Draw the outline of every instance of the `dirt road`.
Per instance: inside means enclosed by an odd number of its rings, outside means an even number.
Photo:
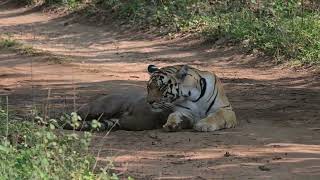
[[[43,14],[34,9],[11,7],[0,2],[0,34],[7,33],[12,37],[36,48],[67,57],[73,60],[57,63],[46,56],[29,56],[6,50],[0,50],[0,93],[9,95],[10,106],[14,108],[21,107],[29,107],[33,104],[47,104],[48,91],[50,108],[61,105],[66,106],[74,103],[72,98],[76,97],[76,104],[81,104],[98,94],[107,93],[121,84],[136,84],[143,85],[148,78],[146,67],[151,63],[161,66],[182,63],[187,63],[198,68],[213,71],[222,79],[229,98],[237,114],[240,125],[234,129],[225,130],[209,133],[201,133],[188,131],[169,133],[158,130],[137,132],[119,131],[112,133],[101,141],[104,133],[96,134],[91,148],[95,154],[100,150],[99,161],[100,168],[113,159],[115,172],[120,173],[123,178],[129,175],[138,179],[320,179],[320,79],[318,75],[304,71],[298,72],[277,66],[273,66],[268,58],[244,54],[236,47],[220,47],[216,45],[203,43],[199,38],[183,37],[172,40],[155,36],[148,32],[135,32],[112,24],[96,26],[80,23],[71,16],[65,17]]]

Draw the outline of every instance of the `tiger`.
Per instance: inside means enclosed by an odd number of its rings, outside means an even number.
[[[167,66],[160,68],[154,65],[149,65],[147,69],[150,77],[147,83],[147,101],[151,106],[153,111],[172,110],[172,112],[168,117],[166,122],[163,126],[164,130],[169,131],[178,131],[182,129],[193,129],[196,131],[205,132],[209,132],[227,128],[234,128],[237,124],[236,115],[224,91],[221,81],[214,73],[207,71],[202,71],[185,64],[183,65],[179,65]]]
[[[65,121],[61,122],[62,127],[69,130],[90,131],[122,130],[135,131],[159,129],[165,124],[168,117],[173,111],[167,110],[159,112],[152,111],[151,105],[147,103],[146,96],[147,92],[145,86],[138,86],[134,84],[128,84],[128,83],[124,85],[119,85],[113,86],[111,90],[105,95],[99,96],[95,99],[86,104],[83,105],[75,112],[80,116],[83,121],[79,121],[79,126],[75,127],[70,123]],[[92,123],[94,119],[100,121],[100,126],[97,128],[93,128]]]

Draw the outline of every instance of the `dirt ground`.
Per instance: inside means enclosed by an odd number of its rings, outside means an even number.
[[[118,27],[112,23],[92,26],[92,22],[80,23],[71,16],[64,17],[45,14],[33,9],[8,6],[4,1],[0,1],[0,34],[9,33],[12,37],[36,48],[67,57],[72,60],[56,62],[47,56],[30,56],[7,50],[0,50],[0,95],[9,95],[10,107],[17,110],[36,105],[42,105],[48,107],[50,115],[54,117],[54,112],[50,112],[56,106],[66,106],[74,104],[80,105],[99,94],[105,94],[121,85],[132,84],[144,85],[148,77],[146,70],[147,65],[152,63],[161,66],[183,63],[187,63],[201,69],[213,71],[222,79],[228,96],[236,112],[240,125],[233,129],[207,133],[194,132],[187,130],[181,132],[169,133],[157,130],[135,132],[123,131],[116,131],[105,137],[105,133],[96,133],[92,146],[93,153],[97,154],[100,168],[107,164],[111,159],[114,163],[113,170],[123,178],[129,175],[137,179],[288,179],[320,179],[320,75],[303,70],[297,71],[281,66],[274,66],[268,58],[243,53],[236,47],[222,47],[212,43],[203,43],[201,39],[193,37],[180,37],[173,40],[155,36],[148,32],[135,32],[125,27]]]

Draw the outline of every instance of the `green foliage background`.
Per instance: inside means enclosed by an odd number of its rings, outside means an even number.
[[[41,0],[45,5],[61,5],[75,8],[82,3],[88,5],[87,12],[101,16],[112,16],[117,19],[136,25],[147,28],[153,26],[159,27],[161,33],[183,32],[190,33],[199,33],[208,40],[216,40],[222,38],[226,38],[234,42],[242,43],[249,50],[257,49],[269,55],[274,56],[277,61],[290,60],[296,63],[309,65],[320,64],[320,2],[317,0]],[[107,13],[100,14],[99,9]],[[25,0],[28,1],[40,1],[38,0]]]
[[[226,38],[235,42],[246,42],[245,45],[249,50],[258,49],[269,55],[273,56],[279,61],[287,59],[303,64],[320,64],[320,23],[319,2],[314,1],[292,0],[282,1],[284,0],[253,0],[249,1],[243,0],[228,0],[224,1],[200,0],[177,0],[173,1],[165,0],[156,0],[152,1],[140,0],[123,1],[117,0],[97,0],[97,6],[112,9],[116,17],[121,19],[125,19],[136,24],[143,24],[147,26],[156,26],[164,28],[168,32],[196,32],[200,33],[206,38],[212,40],[216,40],[220,38]]]

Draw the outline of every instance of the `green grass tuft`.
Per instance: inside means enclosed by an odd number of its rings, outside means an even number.
[[[0,49],[7,48],[11,48],[19,45],[20,44],[16,41],[12,39],[0,39]]]
[[[47,122],[45,126],[39,124],[39,122],[44,122],[42,118],[37,117],[30,121],[26,121],[13,116],[8,117],[7,112],[0,107],[0,169],[1,179],[85,179],[89,180],[98,179],[106,179],[115,180],[120,179],[114,174],[110,176],[106,170],[98,172],[93,168],[96,160],[94,156],[89,153],[89,146],[92,134],[88,132],[82,133],[67,132],[57,129],[56,120],[52,119]],[[78,117],[74,112],[71,117]],[[7,126],[9,131],[7,132]]]

